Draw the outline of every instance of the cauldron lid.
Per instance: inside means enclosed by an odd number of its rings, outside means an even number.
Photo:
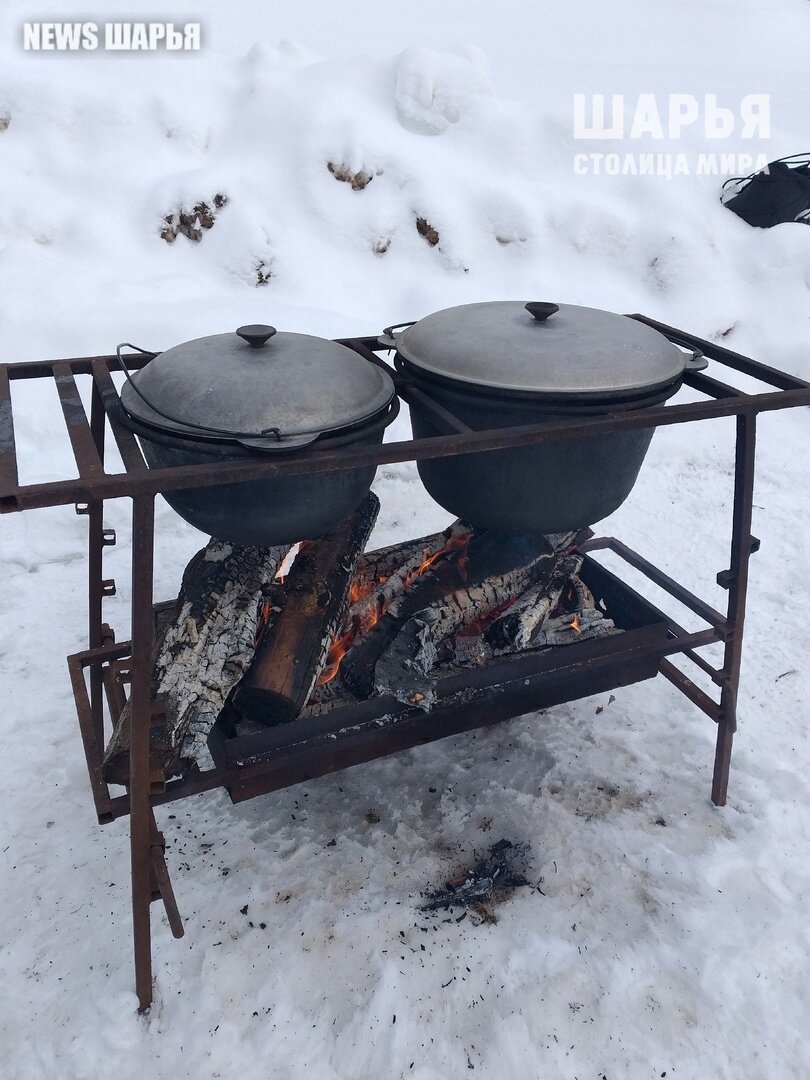
[[[688,357],[658,331],[636,320],[603,310],[566,304],[497,301],[470,304],[444,309],[426,317],[393,335],[399,355],[415,368],[438,377],[497,390],[542,395],[614,395],[649,390],[672,383],[682,375]]]
[[[290,449],[310,443],[320,435],[356,425],[376,415],[388,405],[394,396],[394,382],[385,372],[345,346],[320,337],[278,331],[262,324],[241,327],[235,332],[194,339],[160,353],[135,374],[121,389],[122,406],[133,418],[162,431],[183,436],[242,442],[266,449]]]

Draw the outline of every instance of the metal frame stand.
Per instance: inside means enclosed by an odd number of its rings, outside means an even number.
[[[726,803],[741,664],[749,559],[759,544],[751,534],[757,413],[810,404],[810,383],[638,315],[634,315],[679,344],[696,347],[719,364],[760,380],[775,390],[751,395],[700,373],[688,373],[684,382],[710,400],[654,407],[581,421],[473,432],[444,409],[434,406],[434,418],[442,436],[366,448],[293,455],[283,462],[262,459],[148,471],[134,436],[120,422],[120,402],[111,376],[119,362],[112,356],[0,366],[0,513],[73,502],[89,522],[89,648],[68,661],[96,811],[101,824],[129,814],[136,988],[142,1011],[152,1002],[150,907],[162,899],[174,937],[181,937],[183,929],[165,861],[165,844],[155,819],[154,806],[224,785],[233,793],[234,776],[218,768],[170,781],[150,774],[149,751],[150,730],[157,707],[150,698],[150,670],[154,631],[153,570],[154,548],[154,502],[157,492],[285,474],[294,475],[526,445],[629,428],[645,428],[736,415],[736,454],[730,567],[716,578],[729,594],[724,616],[615,538],[593,538],[582,545],[582,551],[611,550],[707,622],[707,629],[690,634],[664,614],[666,642],[628,645],[618,662],[589,649],[589,643],[569,647],[585,660],[569,665],[568,683],[559,684],[560,672],[546,662],[531,677],[546,686],[546,700],[567,700],[600,685],[598,671],[617,671],[612,686],[647,677],[632,662],[654,653],[654,668],[718,725],[711,798],[718,807]],[[54,379],[80,477],[27,486],[18,484],[10,380],[33,378]],[[124,496],[132,498],[132,640],[118,645],[103,618],[103,599],[115,591],[115,583],[103,577],[103,552],[116,538],[103,524],[104,500]],[[101,774],[106,700],[111,711],[121,708],[126,683],[130,683],[130,779],[127,794],[114,797]],[[487,721],[460,722],[451,705],[429,715],[445,728],[427,737],[406,715],[400,738],[347,749],[332,767],[343,767]],[[255,765],[239,799],[303,780],[300,764],[273,774],[261,762]],[[718,703],[666,657],[679,653],[699,667],[721,690]],[[109,425],[125,465],[125,473],[105,472],[105,433]],[[392,369],[399,397],[426,405],[425,393]],[[716,669],[696,650],[717,640],[725,643],[723,665]],[[378,364],[376,339],[347,339],[342,342]],[[74,378],[93,377],[89,423]],[[501,703],[495,719],[532,710],[526,699],[516,695],[513,705]],[[132,358],[133,369],[145,361]],[[578,677],[583,686],[571,689]]]

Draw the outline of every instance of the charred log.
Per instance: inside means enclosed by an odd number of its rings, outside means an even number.
[[[420,555],[424,558],[424,553],[437,551],[443,546],[453,529],[461,525],[457,522],[443,531],[428,535],[417,539],[391,545],[371,552],[365,553],[358,567],[358,581],[381,585],[393,574],[399,571],[407,564],[413,565],[415,558]]]
[[[508,655],[514,655],[529,649],[537,650],[568,645],[621,632],[596,604],[592,594],[576,573],[560,582],[566,563],[577,568],[581,559],[573,554],[561,563],[561,573],[548,584],[548,597],[543,586],[528,591],[513,604],[505,615],[489,623],[480,634],[466,628],[441,647],[439,660],[443,675],[448,670],[478,666]]]
[[[347,652],[340,669],[341,677],[350,690],[359,697],[366,698],[372,693],[374,682],[374,670],[379,659],[411,616],[455,590],[465,575],[468,558],[468,547],[477,542],[483,544],[484,532],[477,537],[459,522],[450,528],[448,536],[433,557],[433,564],[409,583],[409,588],[405,589],[403,579],[395,597],[381,617]]]
[[[494,648],[503,650],[515,648],[520,649],[530,647],[539,629],[557,605],[572,576],[577,574],[582,564],[582,557],[575,553],[562,557],[549,575],[543,575],[543,579],[517,599],[515,603],[487,628],[484,635],[486,642]]]
[[[254,651],[259,609],[263,607],[271,612],[278,599],[278,587],[273,580],[287,547],[261,548],[212,540],[187,566],[173,614],[156,637],[152,667],[151,698],[162,705],[162,716],[153,723],[150,733],[150,772],[169,777],[205,754],[208,735],[228,695],[250,663]],[[128,702],[122,711],[104,756],[103,775],[108,783],[129,784],[130,715]]]
[[[363,634],[376,622],[379,615],[389,610],[395,602],[420,574],[420,568],[430,561],[431,556],[445,548],[453,539],[466,537],[469,531],[468,527],[457,521],[442,532],[402,545],[372,553],[367,558],[364,577],[357,582],[357,590],[360,596],[350,609],[348,622]]]
[[[348,605],[350,589],[359,560],[375,523],[380,502],[372,492],[340,525],[298,553],[286,579],[281,609],[263,635],[251,665],[233,697],[233,706],[238,713],[266,726],[288,722],[298,716],[307,702],[325,663],[330,646],[343,621]]]
[[[474,552],[470,542],[470,579],[467,584],[418,612],[405,622],[376,664],[373,686],[377,692],[429,709],[435,701],[435,679],[433,674],[442,642],[457,635],[463,628],[484,618],[514,597],[520,596],[535,580],[545,584],[564,561],[576,537],[574,533],[548,538],[489,534],[491,558],[483,558],[482,544]],[[480,580],[486,570],[490,574]]]

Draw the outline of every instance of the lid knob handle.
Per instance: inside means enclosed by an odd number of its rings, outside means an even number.
[[[265,345],[268,340],[277,333],[276,328],[269,325],[261,324],[251,324],[238,327],[235,333],[248,343],[252,348],[260,348]]]
[[[550,316],[559,311],[559,305],[548,302],[530,302],[525,305],[525,309],[539,322],[543,322]]]

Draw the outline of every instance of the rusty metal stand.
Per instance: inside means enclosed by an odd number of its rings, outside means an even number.
[[[235,802],[437,738],[532,710],[540,698],[550,704],[662,674],[718,726],[711,798],[718,807],[726,802],[740,675],[749,560],[759,543],[751,534],[757,413],[810,404],[810,383],[637,314],[675,343],[699,348],[719,365],[761,381],[769,390],[751,395],[703,373],[687,372],[684,384],[710,399],[520,428],[473,431],[392,369],[398,395],[432,410],[440,436],[366,447],[290,455],[286,460],[237,461],[149,470],[134,436],[121,422],[120,404],[111,373],[121,369],[115,356],[0,365],[0,513],[73,503],[89,523],[89,648],[67,659],[96,812],[102,825],[129,814],[136,988],[142,1011],[152,1000],[150,907],[162,899],[173,936],[182,937],[183,928],[165,860],[165,842],[157,826],[153,807],[223,786]],[[295,734],[272,728],[250,763],[225,761],[225,766],[171,780],[149,775],[150,728],[158,706],[150,700],[150,670],[154,631],[153,580],[155,495],[160,492],[284,475],[305,475],[357,467],[540,444],[568,438],[683,423],[726,416],[736,416],[736,457],[730,567],[716,577],[729,594],[725,616],[614,537],[593,538],[580,547],[582,551],[610,550],[706,622],[707,628],[691,634],[610,575],[635,606],[646,607],[658,621],[646,631],[640,622],[617,647],[590,642],[571,646],[566,660],[544,657],[516,661],[509,675],[496,668],[452,679],[446,705],[431,712],[429,725],[420,711],[373,700],[349,707],[351,722],[337,708],[331,716],[289,725]],[[29,485],[19,484],[10,383],[17,378],[54,380],[80,477]],[[115,592],[115,582],[103,578],[103,551],[116,537],[103,523],[104,500],[121,497],[132,499],[132,642],[117,643],[103,619],[103,598]],[[128,793],[114,797],[102,776],[106,703],[113,720],[120,714],[129,682],[131,748]],[[667,658],[678,654],[700,668],[721,691],[718,703]],[[105,468],[105,432],[110,427],[126,470],[115,474]],[[373,337],[341,342],[376,363],[380,346]],[[697,650],[713,642],[724,642],[723,668],[715,668]],[[75,380],[80,376],[92,379],[89,422]],[[464,690],[474,690],[483,704],[478,710],[464,698]],[[383,714],[392,722],[388,731],[379,726]],[[134,370],[147,361],[128,357]]]

